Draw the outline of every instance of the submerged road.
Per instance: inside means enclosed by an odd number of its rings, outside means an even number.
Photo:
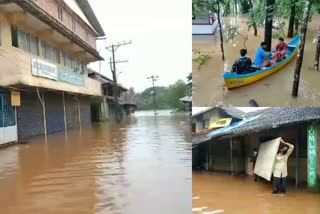
[[[149,112],[137,112],[135,116],[119,125],[115,124],[105,124],[95,125],[91,128],[80,131],[69,132],[68,135],[58,134],[49,137],[48,142],[44,142],[43,138],[32,139],[29,144],[15,146],[0,150],[0,213],[13,214],[19,213],[28,214],[56,213],[63,214],[91,214],[117,214],[128,213],[132,214],[151,213],[181,214],[190,213],[191,209],[191,177],[191,157],[190,128],[187,115],[173,116],[162,111],[156,120]]]

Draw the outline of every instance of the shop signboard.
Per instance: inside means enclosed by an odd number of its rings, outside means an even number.
[[[209,127],[210,129],[215,128],[219,128],[229,126],[232,120],[232,118],[223,118],[213,121],[211,121]]]
[[[34,57],[33,59],[32,57],[32,75],[39,77],[41,77],[54,80],[58,80],[58,75],[57,66],[53,64],[47,62],[38,58]]]
[[[74,85],[79,86],[84,86],[85,83],[84,76],[80,74],[69,70],[65,68],[59,68],[58,77],[58,79],[59,81]]]
[[[308,126],[308,130],[307,149],[307,166],[308,164],[307,171],[307,175],[308,187],[313,188],[317,187],[317,130],[315,125],[313,124],[312,124]]]

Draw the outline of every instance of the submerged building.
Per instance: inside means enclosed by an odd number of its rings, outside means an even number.
[[[88,77],[87,65],[92,62],[103,60],[96,49],[96,38],[106,36],[87,0],[0,0],[0,87],[0,122],[0,144],[18,140],[22,141],[34,136],[66,131],[70,129],[83,127],[91,125],[90,101],[91,97],[100,97],[102,94],[100,82]]]
[[[274,107],[247,113],[242,112],[238,109],[234,108],[235,111],[227,113],[228,111],[222,108],[214,108],[201,112],[193,117],[193,126],[195,132],[192,139],[193,147],[193,168],[219,172],[225,172],[234,175],[244,174],[249,175],[249,160],[252,154],[253,149],[258,147],[268,139],[274,139],[281,136],[285,141],[294,145],[295,149],[288,161],[288,178],[296,183],[297,188],[303,183],[307,183],[309,188],[318,190],[320,177],[320,125],[320,108],[306,107]],[[215,129],[209,129],[209,125],[208,118],[214,118],[218,121],[227,117],[229,113],[231,122],[225,126]],[[241,119],[237,121],[233,118],[239,118]],[[223,112],[218,115],[217,112]]]
[[[121,99],[122,94],[128,91],[128,89],[120,85],[118,85],[118,89],[119,93],[117,96],[114,92],[114,81],[103,75],[91,69],[89,69],[89,77],[98,81],[101,83],[101,93],[102,93],[101,97],[92,100],[91,105],[91,112],[93,121],[115,120],[116,114],[116,104],[115,99],[116,95],[119,102],[118,110],[123,114],[124,114],[127,109],[127,107],[126,107]]]

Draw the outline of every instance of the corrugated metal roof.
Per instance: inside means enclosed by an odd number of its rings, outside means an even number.
[[[245,118],[251,118],[259,116],[253,120],[240,126],[236,126],[231,129],[227,130],[223,130],[219,132],[213,133],[209,133],[208,135],[202,136],[193,137],[192,142],[196,144],[213,139],[228,135],[237,136],[274,128],[290,125],[320,120],[320,107],[274,107],[263,110],[252,112],[245,114]]]

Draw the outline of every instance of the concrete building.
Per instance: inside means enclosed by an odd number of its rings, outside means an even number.
[[[100,73],[94,71],[90,69],[89,68],[89,73],[88,75],[89,77],[98,81],[101,83],[101,90],[102,96],[93,100],[92,99],[91,108],[92,118],[94,121],[113,120],[115,119],[116,104],[115,103],[114,82],[110,79]],[[121,97],[123,93],[128,91],[128,89],[120,85],[118,85],[119,89],[119,93],[118,98],[120,106],[120,112],[125,113],[124,105],[122,105],[122,102]]]
[[[231,173],[233,175],[244,174],[248,175],[249,159],[254,148],[259,148],[260,144],[264,142],[268,139],[273,139],[281,136],[285,141],[293,144],[296,148],[288,161],[288,175],[289,179],[295,181],[296,187],[300,187],[301,183],[307,183],[311,189],[316,189],[320,186],[317,184],[320,178],[320,134],[320,128],[319,124],[320,120],[320,108],[316,108],[308,107],[304,108],[286,107],[278,107],[247,113],[243,113],[242,119],[237,122],[233,122],[229,125],[225,127],[196,135],[193,135],[192,144],[193,142],[193,168],[200,168],[211,171]],[[197,117],[206,113],[202,112]]]
[[[100,82],[88,77],[87,64],[103,59],[96,49],[96,38],[106,36],[87,0],[0,0],[0,65],[0,83],[1,89],[0,98],[2,107],[0,117],[6,124],[2,124],[0,131],[0,144],[12,141],[23,140],[34,136],[59,132],[90,125],[91,121],[90,114],[90,96],[98,97],[102,95]]]

